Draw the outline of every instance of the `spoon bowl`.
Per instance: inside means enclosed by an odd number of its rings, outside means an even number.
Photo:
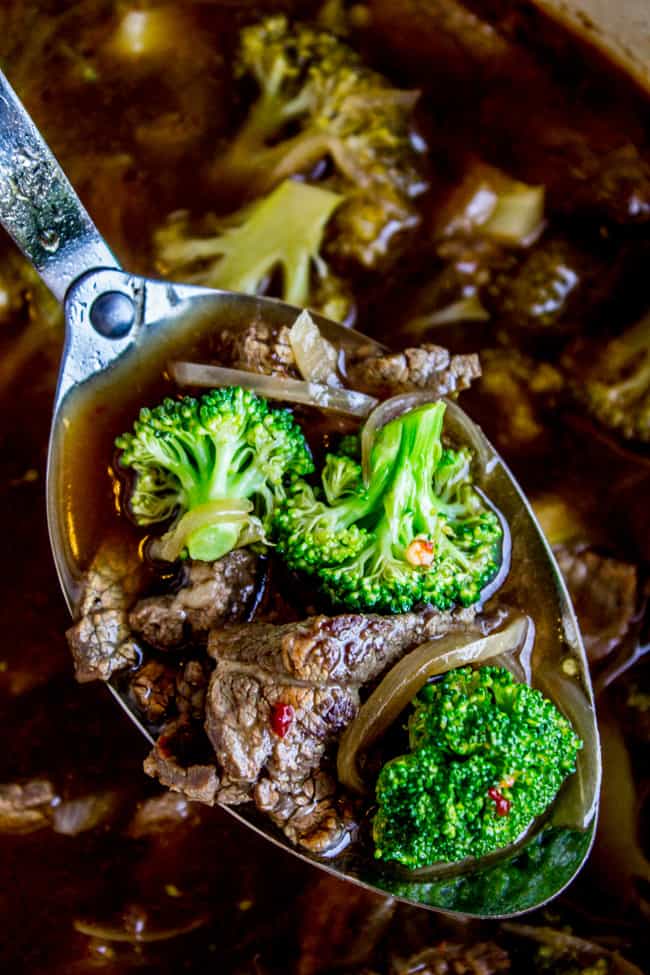
[[[175,352],[195,347],[207,333],[239,328],[257,318],[273,326],[292,325],[300,310],[275,300],[159,281],[123,272],[4,77],[0,74],[0,221],[65,308],[66,338],[55,401],[48,462],[47,507],[52,550],[61,585],[71,613],[76,613],[87,542],[76,516],[76,501],[85,493],[86,474],[106,466],[106,457],[86,442],[79,457],[78,420],[90,409],[101,409],[104,430],[132,402],[134,411],[147,400],[147,391]],[[567,591],[553,556],[526,499],[508,468],[474,422],[456,406],[449,412],[453,434],[454,415],[482,448],[483,463],[477,481],[510,525],[512,572],[499,594],[534,619],[536,638],[530,664],[533,683],[559,703],[586,744],[579,756],[577,773],[566,782],[547,822],[538,825],[522,845],[470,869],[467,864],[412,873],[378,864],[363,844],[352,844],[331,860],[298,851],[249,804],[227,810],[240,821],[294,855],[340,877],[432,909],[483,917],[513,916],[540,906],[560,892],[573,879],[589,852],[595,827],[600,780],[599,743],[587,660]],[[346,347],[382,348],[368,337],[314,315],[324,336]],[[154,737],[114,678],[108,686],[150,742]]]

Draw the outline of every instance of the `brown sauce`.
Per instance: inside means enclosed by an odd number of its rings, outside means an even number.
[[[20,365],[0,393],[0,482],[5,514],[0,617],[4,625],[0,657],[0,783],[49,780],[60,804],[101,795],[105,810],[95,826],[72,835],[52,830],[53,805],[44,827],[23,835],[0,834],[0,970],[44,974],[129,971],[317,974],[368,962],[383,972],[388,952],[430,944],[450,935],[439,918],[418,919],[407,908],[397,912],[382,939],[372,933],[378,906],[276,851],[219,810],[190,806],[146,835],[132,825],[139,805],[160,791],[140,771],[147,745],[102,687],[75,685],[64,636],[68,620],[49,552],[45,518],[45,459],[60,333],[44,329],[29,357],[20,343],[30,318],[23,308],[2,322],[0,353]],[[56,40],[56,20],[70,4],[13,2],[0,13],[2,62],[112,246],[132,269],[151,273],[150,232],[168,210],[210,206],[194,177],[206,154],[236,116],[224,62],[239,23],[255,13],[250,3],[177,3],[185,28],[172,72],[111,71],[95,86],[76,82],[105,38],[108,3],[76,4],[68,15],[64,45]],[[528,60],[503,54],[498,71],[486,73],[478,51],[471,72],[452,44],[434,64],[427,45],[437,26],[408,18],[416,4],[401,4],[377,3],[374,28],[360,39],[372,59],[402,85],[422,84],[421,124],[431,136],[438,188],[453,178],[455,162],[475,151],[523,179],[547,181],[553,201],[562,200],[562,160],[549,156],[546,173],[525,134],[551,102],[561,129],[569,116],[588,144],[614,148],[631,142],[642,150],[648,105],[619,78],[611,87],[569,41],[537,41]],[[572,408],[551,408],[543,414],[541,439],[521,452],[506,436],[494,399],[480,391],[464,401],[512,465],[525,490],[534,496],[557,491],[604,551],[643,567],[650,559],[648,458],[595,429]],[[581,937],[603,936],[642,966],[647,955],[647,923],[638,909],[638,891],[612,883],[618,875],[603,843],[582,877],[536,923],[571,924]],[[80,564],[85,564],[110,514],[122,531],[136,533],[115,511],[110,478],[104,475],[115,434],[129,427],[144,392],[155,403],[170,387],[165,378],[144,382],[117,413],[104,401],[89,402],[78,423],[102,430],[66,477],[89,486],[84,505],[73,512]],[[359,328],[401,347],[406,340],[395,327],[404,293],[426,279],[427,265],[416,242],[398,268],[380,280],[359,277]],[[556,203],[555,224],[593,242],[614,238],[614,249],[631,256],[623,280],[627,301],[619,308],[632,319],[647,299],[647,225],[611,226],[584,216],[568,217]],[[479,323],[435,333],[455,351],[493,348],[503,337]],[[641,784],[648,749],[615,710],[624,691],[615,689],[604,702],[625,735],[634,773]],[[356,908],[351,924],[370,948],[353,951],[327,912],[342,915]],[[457,940],[499,936],[496,925],[452,930]],[[506,22],[510,4],[471,4],[495,23]],[[154,143],[146,126],[165,113],[171,128]],[[557,362],[563,345],[554,338],[540,343],[545,361]],[[40,23],[46,24],[37,56],[25,55]],[[539,338],[517,335],[509,339],[538,354]],[[507,81],[509,68],[528,83],[525,90]],[[422,203],[425,212],[436,212],[437,190]],[[192,126],[176,126],[193,104]],[[521,120],[521,138],[512,140],[513,120]],[[526,33],[522,15],[512,36]]]

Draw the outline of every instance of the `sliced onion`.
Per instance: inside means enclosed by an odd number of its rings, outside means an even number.
[[[367,789],[358,771],[357,758],[388,729],[429,679],[461,666],[478,663],[505,654],[510,654],[527,646],[533,624],[529,617],[517,613],[500,629],[486,636],[475,626],[464,632],[451,632],[438,639],[426,642],[405,656],[393,667],[366,701],[341,738],[337,759],[337,773],[339,781],[350,790],[363,794]]]
[[[364,483],[369,484],[371,454],[377,432],[390,421],[422,405],[439,401],[441,397],[432,392],[416,391],[395,396],[379,404],[368,417],[361,434],[361,452]],[[469,417],[465,412],[452,401],[445,398],[446,411],[445,420],[446,425],[463,445],[469,446],[474,451],[476,470],[479,482],[491,473],[498,459],[492,452],[489,443],[478,426]]]
[[[553,824],[578,829],[585,829],[594,819],[597,812],[601,778],[601,765],[600,748],[593,705],[584,689],[579,673],[572,675],[563,672],[562,667],[553,666],[545,667],[537,667],[534,683],[545,695],[558,704],[577,734],[583,742],[583,747],[577,756],[576,771],[563,788],[554,807],[552,820]]]
[[[299,372],[306,381],[336,386],[341,386],[336,370],[338,354],[333,344],[324,338],[308,311],[303,310],[289,331],[289,340]]]
[[[496,241],[518,246],[528,246],[538,238],[544,227],[544,186],[531,186],[514,180],[507,191],[498,193],[496,205],[486,222],[481,224],[480,230]]]
[[[104,941],[135,944],[152,943],[169,940],[191,932],[206,924],[209,920],[209,916],[198,916],[178,926],[153,930],[139,930],[132,931],[125,928],[99,922],[78,919],[73,922],[74,929],[81,934]]]
[[[481,303],[478,296],[475,292],[470,295],[461,298],[431,313],[420,315],[410,320],[403,329],[410,334],[423,332],[429,328],[457,322],[486,321],[490,319],[490,314]]]
[[[170,364],[170,373],[175,382],[180,386],[215,388],[229,386],[239,386],[253,391],[267,398],[284,402],[302,404],[358,418],[366,417],[377,404],[377,399],[357,391],[306,381],[254,373],[207,364],[177,361]]]
[[[185,514],[173,528],[159,539],[155,540],[151,546],[151,554],[155,558],[167,561],[174,561],[180,554],[185,546],[186,539],[196,531],[209,525],[224,523],[238,523],[245,524],[253,507],[252,503],[246,499],[235,499],[219,498],[198,506]]]

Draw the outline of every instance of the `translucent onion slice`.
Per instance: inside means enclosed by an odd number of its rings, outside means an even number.
[[[264,397],[282,402],[302,404],[358,418],[366,417],[378,403],[375,398],[357,391],[311,382],[275,376],[271,376],[206,364],[181,361],[170,363],[170,375],[180,387],[203,387],[214,388],[228,386],[239,386],[253,391]]]
[[[414,317],[405,325],[404,330],[410,334],[418,334],[434,327],[458,322],[483,321],[489,320],[490,315],[481,302],[476,292],[461,298],[435,311]]]
[[[394,396],[380,403],[370,414],[362,430],[361,441],[362,470],[365,484],[369,483],[371,454],[377,432],[390,421],[422,405],[442,399],[433,392],[417,391]],[[445,423],[447,430],[451,429],[454,436],[463,445],[470,447],[474,452],[477,472],[479,481],[490,472],[494,463],[487,441],[478,426],[452,401],[445,399],[446,408]]]
[[[196,531],[209,525],[221,523],[244,524],[253,508],[252,503],[246,499],[231,499],[221,498],[200,505],[185,514],[173,528],[159,539],[155,540],[151,546],[151,554],[155,558],[167,561],[174,561],[180,554],[185,546],[186,539]]]
[[[368,790],[359,773],[357,762],[358,756],[377,740],[393,723],[430,678],[461,666],[483,662],[501,655],[527,649],[534,638],[534,626],[530,617],[516,613],[502,628],[485,636],[476,626],[464,632],[452,632],[436,640],[426,642],[401,659],[388,673],[363,705],[341,738],[337,758],[337,772],[339,781],[350,790],[362,794]]]
[[[540,666],[535,673],[536,685],[545,695],[557,703],[583,742],[583,749],[578,753],[576,775],[571,776],[563,788],[553,809],[552,821],[554,825],[584,830],[595,818],[598,807],[600,773],[599,752],[600,748],[592,706],[585,693],[578,674],[564,672],[562,667]],[[567,658],[575,663],[574,658]]]
[[[532,186],[512,180],[511,188],[498,194],[496,205],[486,222],[481,224],[481,231],[497,241],[516,246],[529,246],[538,238],[544,227],[544,186]]]
[[[307,310],[303,310],[289,331],[289,340],[299,372],[306,381],[336,386],[341,386],[336,370],[338,355],[334,345],[324,338]]]

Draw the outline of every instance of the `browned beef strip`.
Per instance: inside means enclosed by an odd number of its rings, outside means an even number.
[[[506,951],[494,942],[456,943],[445,939],[432,948],[428,948],[396,966],[394,975],[449,975],[492,975],[510,970],[510,959]]]
[[[197,660],[189,660],[178,674],[176,680],[176,704],[180,714],[192,720],[200,721],[204,716],[205,700],[209,677],[207,664]]]
[[[146,758],[143,764],[144,771],[174,792],[182,793],[190,799],[211,805],[215,802],[219,785],[219,778],[214,765],[191,761],[183,762],[181,753],[187,748],[187,739],[193,739],[193,730],[185,718],[181,718],[167,723],[162,730],[152,750]]]
[[[362,347],[357,350],[353,359],[348,362],[348,386],[375,395],[385,397],[408,391],[425,390],[443,396],[467,388],[481,373],[478,355],[451,355],[443,346],[424,344],[395,354],[377,355],[375,346]],[[263,374],[301,378],[296,366],[286,327],[275,329],[259,323],[254,323],[244,330],[233,334],[226,332],[219,354],[222,361],[229,366]]]
[[[406,349],[402,352],[363,358],[350,364],[348,368],[348,379],[351,386],[369,394],[384,397],[401,393],[421,390],[444,396],[467,388],[482,374],[477,354],[452,356],[444,347],[431,344]]]
[[[174,700],[175,686],[175,675],[173,670],[156,660],[150,660],[141,667],[130,682],[130,690],[137,706],[149,722],[155,724],[161,721],[167,714],[171,704]]]
[[[129,824],[127,832],[130,837],[135,838],[157,835],[171,831],[183,823],[190,822],[198,820],[197,811],[201,807],[193,805],[181,796],[166,791],[161,794],[145,799],[139,803]]]
[[[207,650],[217,663],[210,682],[206,704],[206,729],[223,773],[218,797],[220,802],[233,803],[253,798],[260,809],[265,810],[293,841],[320,853],[339,845],[351,826],[350,815],[320,772],[327,746],[334,743],[359,710],[361,685],[375,678],[412,647],[455,629],[466,629],[476,612],[469,608],[455,613],[411,613],[392,616],[363,615],[317,616],[298,623],[279,625],[257,623],[211,631]],[[274,719],[280,708],[290,709],[291,720],[283,735],[274,730]]]
[[[14,783],[0,786],[0,833],[25,834],[38,830],[49,825],[51,819],[52,803],[55,798],[55,793],[52,785],[49,781],[36,779],[21,785]]]
[[[289,329],[285,326],[277,328],[261,321],[254,321],[244,329],[235,331],[225,330],[219,336],[218,356],[222,364],[229,367],[262,374],[296,378],[300,379],[289,338]]]
[[[81,593],[77,610],[78,622],[66,632],[75,665],[75,675],[78,681],[83,682],[99,679],[108,680],[115,671],[134,664],[140,654],[128,622],[128,611],[143,583],[144,570],[135,547],[122,540],[108,539],[99,549],[82,582]]]
[[[321,770],[309,775],[297,788],[294,783],[287,792],[270,779],[262,779],[255,788],[254,795],[256,806],[267,814],[276,825],[281,828],[290,841],[317,855],[331,854],[345,846],[357,828],[350,802],[338,795],[337,783],[334,777]]]
[[[252,552],[242,549],[230,552],[222,558],[212,563],[197,561],[190,562],[187,567],[184,583],[177,593],[149,597],[139,600],[129,615],[129,625],[150,645],[162,650],[174,649],[188,642],[204,641],[212,627],[243,619],[253,601],[256,588],[258,559]]]
[[[637,607],[637,571],[634,565],[600,555],[582,546],[560,546],[555,549],[559,565],[567,583],[578,618],[588,656],[592,663],[601,659],[616,648],[629,629]]]

